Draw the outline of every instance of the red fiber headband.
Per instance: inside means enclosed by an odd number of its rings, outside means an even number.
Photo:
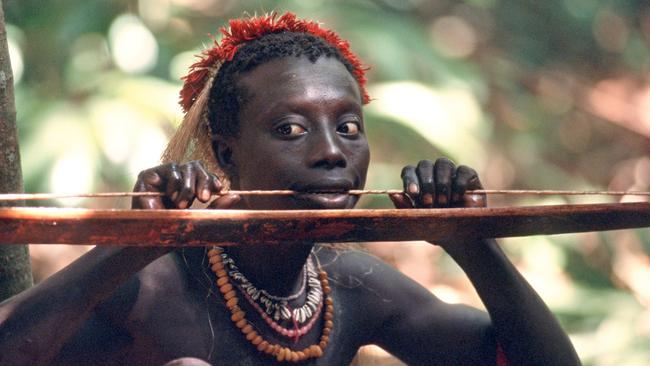
[[[203,52],[200,60],[191,66],[189,74],[183,78],[184,84],[180,94],[180,103],[184,111],[188,111],[207,82],[210,75],[209,71],[220,63],[232,60],[240,45],[267,34],[285,31],[307,33],[321,38],[337,49],[353,68],[353,74],[360,88],[364,105],[369,102],[369,96],[365,87],[366,82],[365,71],[359,59],[350,49],[349,43],[330,30],[322,28],[317,22],[297,19],[295,14],[288,12],[278,18],[276,13],[245,19],[233,19],[229,21],[230,29],[223,27],[219,30],[223,35],[221,42],[214,40],[214,47]]]

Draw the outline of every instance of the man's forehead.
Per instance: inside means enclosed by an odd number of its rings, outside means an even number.
[[[239,81],[246,91],[247,99],[258,99],[271,94],[294,93],[326,93],[336,90],[349,92],[360,95],[356,81],[341,62],[334,58],[322,57],[313,62],[304,57],[287,57],[270,61],[241,76]]]

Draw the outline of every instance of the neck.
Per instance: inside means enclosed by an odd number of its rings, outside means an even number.
[[[226,249],[228,254],[232,257],[240,271],[257,287],[277,296],[287,296],[298,290],[302,281],[302,271],[313,247],[313,243],[285,243],[278,245],[256,246],[235,246]]]

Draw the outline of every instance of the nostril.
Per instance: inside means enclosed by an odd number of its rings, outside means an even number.
[[[339,158],[335,159],[323,159],[316,161],[313,165],[313,167],[320,168],[332,169],[337,168],[345,168],[347,165],[346,161],[344,158],[338,159]]]
[[[312,135],[312,141],[310,153],[310,166],[320,168],[332,169],[337,168],[345,168],[347,165],[347,157],[342,148],[341,144],[336,133],[330,133],[330,131],[326,129],[322,129],[322,133]]]
[[[312,165],[313,167],[330,169],[339,168],[345,168],[347,165],[347,160],[345,155],[339,148],[334,146],[330,146],[330,148],[325,150],[321,150],[319,154]]]

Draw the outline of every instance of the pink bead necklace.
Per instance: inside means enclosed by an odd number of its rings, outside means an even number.
[[[322,297],[318,304],[318,305],[314,315],[309,320],[306,325],[298,328],[298,322],[294,319],[292,319],[293,329],[289,329],[282,326],[276,322],[269,316],[266,313],[246,292],[242,291],[246,299],[268,325],[277,333],[289,338],[293,338],[294,343],[297,343],[300,337],[308,333],[313,327],[320,316],[323,304]]]

